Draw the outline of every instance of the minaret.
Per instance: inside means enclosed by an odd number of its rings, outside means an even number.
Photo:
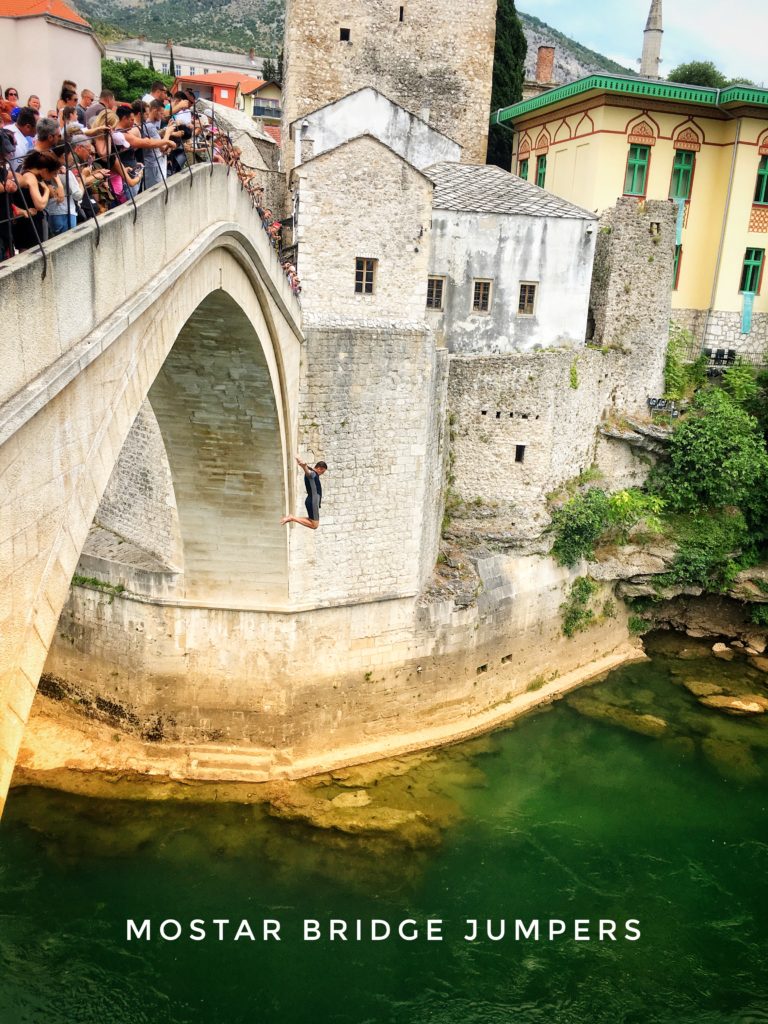
[[[651,4],[649,14],[644,32],[643,50],[641,59],[640,76],[650,78],[660,78],[659,70],[662,36],[663,32],[662,23],[662,0],[651,0]]]

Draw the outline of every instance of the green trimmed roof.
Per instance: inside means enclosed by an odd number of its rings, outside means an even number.
[[[568,98],[592,91],[602,91],[655,99],[680,101],[714,107],[735,104],[750,104],[768,107],[768,90],[744,85],[734,85],[722,90],[651,79],[595,74],[556,88],[535,97],[497,111],[491,115],[491,124],[504,123]]]

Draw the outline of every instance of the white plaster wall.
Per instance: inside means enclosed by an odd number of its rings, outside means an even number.
[[[584,344],[595,241],[595,224],[579,219],[445,211],[433,211],[429,275],[445,276],[444,312],[426,311],[438,338],[451,352],[493,354],[563,346],[580,347]],[[488,313],[472,313],[473,283],[475,278],[492,279],[492,305]],[[534,316],[518,316],[520,282],[538,283]]]
[[[292,139],[300,136],[302,157],[316,156],[365,132],[371,134],[420,170],[441,161],[460,161],[462,149],[460,145],[431,127],[423,120],[399,106],[373,88],[365,88],[306,115],[291,126]]]
[[[18,88],[20,101],[23,106],[31,93],[40,96],[43,113],[57,104],[63,79],[75,80],[79,91],[88,87],[98,95],[101,89],[101,53],[94,36],[89,32],[49,21],[45,17],[21,18],[0,18],[0,64],[3,90],[12,85]]]

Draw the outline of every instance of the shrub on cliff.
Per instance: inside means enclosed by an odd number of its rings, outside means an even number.
[[[708,507],[738,506],[748,501],[756,483],[768,476],[768,456],[760,427],[756,419],[744,410],[723,390],[711,388],[698,394],[694,399],[691,412],[679,425],[672,436],[669,447],[669,463],[658,468],[652,476],[651,486],[671,507],[682,511]]]
[[[608,522],[610,500],[607,494],[600,488],[592,488],[585,493],[576,495],[552,513],[552,529],[556,537],[552,552],[557,561],[562,565],[573,566],[582,558],[594,558],[594,546],[605,529]]]
[[[664,501],[657,495],[649,495],[635,488],[619,491],[609,496],[602,489],[593,488],[583,493],[578,494],[552,513],[552,529],[556,536],[552,551],[553,555],[561,565],[572,567],[582,558],[591,559],[595,557],[595,546],[599,540],[625,543],[630,530],[642,521],[650,532],[655,533],[660,531],[659,517],[664,507]]]

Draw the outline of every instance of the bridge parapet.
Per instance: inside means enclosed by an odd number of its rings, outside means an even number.
[[[99,233],[91,220],[45,244],[46,272],[43,278],[44,260],[39,250],[31,250],[0,265],[0,290],[4,318],[0,328],[0,358],[5,369],[0,381],[0,407],[39,378],[44,371],[101,328],[108,333],[122,332],[142,305],[140,292],[154,289],[159,279],[184,273],[184,252],[195,246],[194,258],[199,258],[201,237],[208,234],[210,245],[222,245],[221,236],[231,236],[233,247],[245,248],[286,320],[300,333],[301,309],[247,193],[242,189],[236,175],[223,165],[198,165],[189,173],[169,179],[167,203],[165,189],[156,187],[136,200],[136,213],[129,203],[99,217]]]

